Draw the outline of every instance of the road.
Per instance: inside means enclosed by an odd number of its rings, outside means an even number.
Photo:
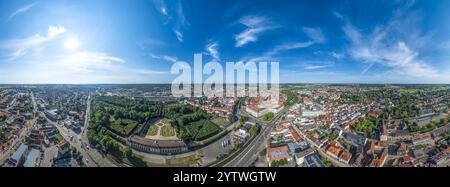
[[[79,143],[85,146],[80,146],[88,153],[88,154],[94,162],[95,162],[101,167],[116,167],[116,165],[106,158],[94,148],[87,148],[86,145],[90,145],[87,136],[87,130],[89,123],[90,109],[91,101],[91,97],[89,94],[87,101],[87,107],[85,115],[86,115],[84,124],[84,128],[83,128],[81,133],[77,136],[80,141]]]
[[[108,159],[104,157],[95,149],[87,148],[86,145],[90,145],[88,143],[86,129],[88,125],[88,121],[90,108],[90,96],[88,96],[86,114],[86,118],[84,127],[82,129],[82,133],[78,134],[71,130],[47,118],[43,112],[39,113],[46,118],[48,122],[56,127],[64,139],[73,147],[80,152],[84,159],[86,166],[91,167],[114,167],[115,165],[111,163]]]
[[[262,127],[263,128],[261,132],[254,138],[252,142],[239,153],[239,155],[223,166],[228,167],[246,167],[250,165],[255,159],[258,152],[258,148],[262,145],[266,143],[267,140],[272,129],[279,120],[288,110],[288,108],[285,108],[279,112],[274,118],[264,125]],[[264,122],[260,122],[258,123],[263,123],[264,124]],[[257,119],[255,119],[259,121],[261,120]]]

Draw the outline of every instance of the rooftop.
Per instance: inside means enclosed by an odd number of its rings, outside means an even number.
[[[273,161],[276,160],[281,160],[289,158],[289,147],[286,145],[282,146],[276,147],[270,147],[268,148],[268,152],[269,160]]]

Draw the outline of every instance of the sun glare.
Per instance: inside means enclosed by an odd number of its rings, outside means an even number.
[[[65,48],[68,50],[73,51],[78,49],[80,45],[79,41],[77,40],[79,39],[74,38],[71,38],[67,39],[64,43]]]

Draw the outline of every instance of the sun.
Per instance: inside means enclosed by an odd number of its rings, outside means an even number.
[[[78,39],[76,38],[71,38],[67,39],[64,43],[64,45],[67,50],[74,51],[78,49],[79,49],[80,43]]]

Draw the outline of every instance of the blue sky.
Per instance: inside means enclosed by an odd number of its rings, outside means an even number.
[[[177,76],[169,74],[172,64],[178,60],[192,64],[194,53],[202,53],[204,63],[214,59],[220,62],[276,61],[280,63],[280,82],[319,83],[450,83],[450,1],[331,1],[278,1],[260,0],[256,2],[249,0],[234,1],[204,0],[136,0],[130,1],[108,0],[8,1],[2,0],[0,4],[0,83],[169,83]]]

